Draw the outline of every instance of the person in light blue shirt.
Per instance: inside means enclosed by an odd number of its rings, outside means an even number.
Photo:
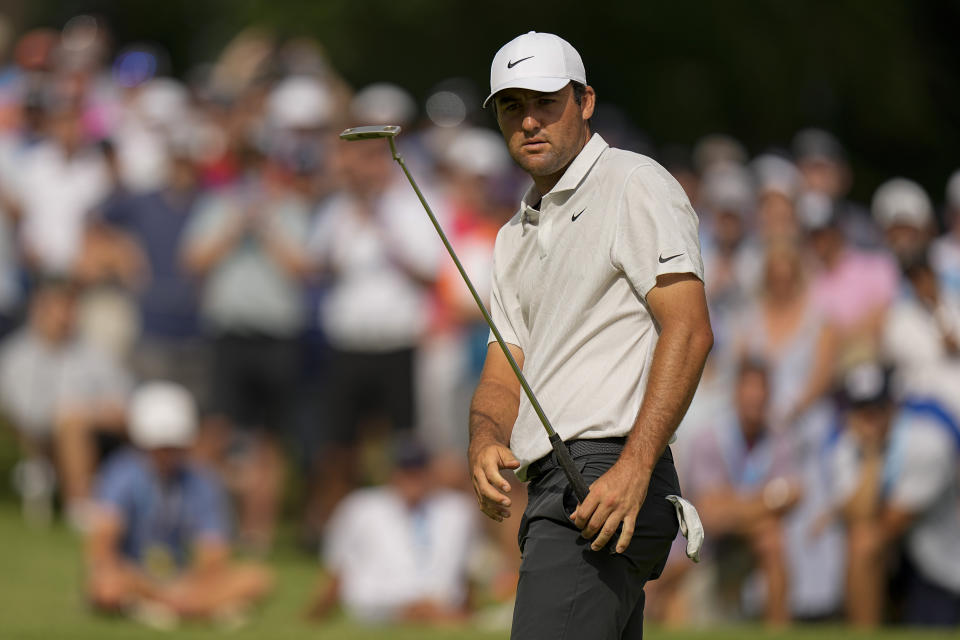
[[[86,538],[87,598],[98,611],[124,611],[143,618],[145,610],[151,622],[162,620],[167,627],[181,618],[209,618],[245,609],[268,593],[272,579],[264,568],[253,565],[241,566],[231,563],[227,504],[223,489],[215,475],[189,460],[187,453],[196,436],[196,410],[192,396],[181,386],[165,382],[149,382],[133,395],[129,409],[129,433],[135,448],[120,451],[107,462],[99,476],[95,493],[95,512]]]

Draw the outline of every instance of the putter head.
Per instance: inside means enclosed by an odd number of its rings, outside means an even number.
[[[349,128],[338,135],[342,140],[349,141],[382,138],[392,138],[398,135],[401,130],[401,126],[391,125],[378,125],[374,126],[365,126]]]

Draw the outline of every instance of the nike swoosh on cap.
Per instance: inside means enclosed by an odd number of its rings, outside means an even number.
[[[575,221],[585,212],[585,208],[578,213],[574,215],[571,216],[571,220],[574,221]]]
[[[508,61],[507,66],[508,69],[511,69],[519,63],[532,58],[536,56],[527,56],[529,57],[522,58],[515,61]]]
[[[683,255],[683,253],[681,253],[665,258],[661,255],[658,258],[659,263],[663,264]]]

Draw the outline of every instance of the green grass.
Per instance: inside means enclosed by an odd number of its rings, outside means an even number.
[[[58,526],[45,530],[32,530],[25,527],[15,507],[7,500],[0,503],[0,637],[4,640],[34,639],[39,640],[131,640],[167,637],[180,639],[229,637],[277,640],[372,640],[382,638],[394,640],[481,640],[507,638],[507,632],[487,632],[471,629],[431,630],[407,627],[373,628],[359,626],[341,618],[324,624],[314,624],[304,621],[301,614],[316,577],[316,566],[301,554],[281,548],[272,561],[278,577],[277,590],[247,628],[231,634],[203,625],[186,626],[171,634],[156,632],[123,619],[109,619],[92,615],[84,608],[80,593],[81,567],[79,541],[75,535]],[[906,631],[887,631],[869,634],[857,633],[838,627],[808,627],[768,633],[763,628],[750,626],[680,632],[649,628],[645,637],[673,640],[735,640],[768,637],[784,640],[837,640],[851,638],[905,639],[910,638],[958,638],[958,633],[931,634]]]

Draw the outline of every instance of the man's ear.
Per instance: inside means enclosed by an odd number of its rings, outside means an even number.
[[[581,110],[582,118],[585,122],[590,119],[594,113],[596,101],[596,95],[594,90],[591,86],[587,85],[584,90],[584,93],[581,102]]]

